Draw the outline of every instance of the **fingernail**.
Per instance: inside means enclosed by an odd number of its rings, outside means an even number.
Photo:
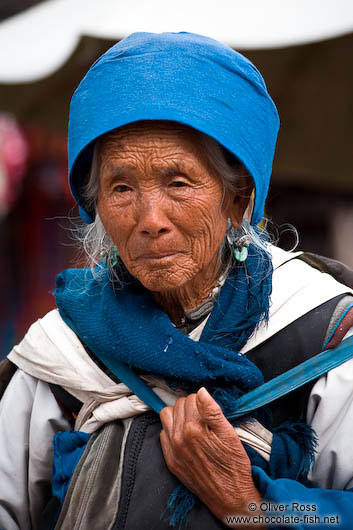
[[[197,394],[197,398],[202,402],[206,402],[204,401],[208,399],[209,394],[206,388],[205,387],[202,387],[198,390]]]

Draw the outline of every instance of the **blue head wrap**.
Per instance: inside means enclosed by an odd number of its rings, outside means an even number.
[[[171,120],[190,126],[212,137],[237,157],[244,165],[252,177],[255,185],[255,201],[252,223],[256,224],[261,220],[269,184],[279,123],[277,110],[268,93],[262,76],[250,61],[227,46],[207,37],[189,33],[134,33],[112,47],[94,63],[76,90],[71,102],[69,129],[69,181],[72,194],[78,203],[81,217],[88,223],[94,221],[94,213],[86,210],[81,193],[82,183],[91,165],[94,141],[101,135],[126,124],[142,120]]]

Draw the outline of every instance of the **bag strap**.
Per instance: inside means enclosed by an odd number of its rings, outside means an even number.
[[[317,378],[347,361],[353,357],[353,336],[346,339],[335,348],[326,350],[284,373],[267,382],[239,398],[237,402],[237,410],[227,416],[228,419],[232,420],[249,413],[258,408],[266,405],[292,391]]]
[[[335,348],[324,351],[242,396],[237,403],[237,410],[227,415],[227,418],[231,420],[236,419],[258,408],[268,404],[275,400],[330,371],[353,357],[353,336],[346,339]],[[132,369],[120,362],[115,360],[106,358],[103,361],[114,374],[124,383],[145,403],[153,409],[158,415],[166,405],[153,391]]]
[[[324,273],[326,273],[334,277],[339,282],[344,284],[353,289],[353,269],[343,263],[340,262],[331,258],[329,258],[313,253],[305,252],[298,256],[298,258],[313,267]]]
[[[0,400],[3,395],[9,383],[17,369],[17,366],[15,365],[10,361],[6,358],[0,362]]]
[[[159,414],[166,405],[152,389],[148,386],[146,382],[137,375],[132,368],[121,362],[115,359],[107,357],[101,357],[101,360],[108,369],[138,397],[153,410]]]

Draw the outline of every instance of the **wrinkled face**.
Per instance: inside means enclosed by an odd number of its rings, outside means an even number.
[[[225,234],[228,216],[236,225],[242,220],[236,218],[233,193],[226,191],[223,201],[223,187],[220,179],[209,166],[202,150],[197,133],[190,128],[167,122],[141,122],[121,128],[105,137],[100,148],[100,182],[97,206],[99,214],[107,232],[117,246],[122,260],[129,272],[149,290],[158,292],[181,287],[198,275],[207,274],[213,267],[216,271],[218,251]]]

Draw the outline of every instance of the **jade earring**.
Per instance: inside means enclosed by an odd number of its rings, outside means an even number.
[[[114,267],[117,265],[120,254],[116,246],[114,244],[109,251],[110,252],[104,251],[100,252],[100,256],[102,259],[106,258],[106,265],[111,265],[109,266]]]
[[[117,265],[120,253],[115,245],[113,245],[109,253],[109,259],[111,267],[115,267]]]
[[[243,262],[247,259],[248,255],[249,240],[248,236],[243,236],[234,243],[233,254],[235,258],[238,262]]]

